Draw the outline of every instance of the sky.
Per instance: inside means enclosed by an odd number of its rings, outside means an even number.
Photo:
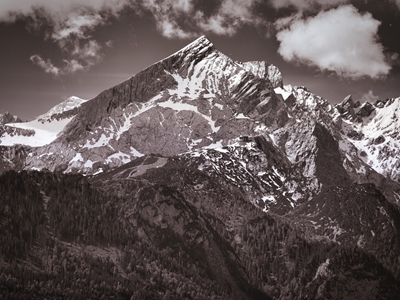
[[[25,120],[30,120],[47,111],[70,96],[91,99],[104,90],[121,82],[154,63],[177,51],[200,36],[205,35],[218,50],[237,61],[266,61],[275,65],[282,71],[284,84],[307,86],[309,90],[333,103],[341,102],[347,95],[352,94],[354,100],[374,102],[378,99],[400,97],[400,0],[176,0],[32,0],[26,1],[0,0],[0,113],[7,111]]]

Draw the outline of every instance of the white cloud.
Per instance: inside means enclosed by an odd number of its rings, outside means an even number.
[[[144,8],[152,13],[156,22],[157,29],[159,30],[162,35],[168,38],[188,38],[193,37],[198,35],[197,33],[190,31],[186,31],[178,24],[178,20],[183,20],[189,15],[193,12],[194,6],[192,0],[166,0],[162,1],[152,0],[146,0],[142,2],[143,9]]]
[[[218,14],[212,16],[208,18],[205,17],[203,12],[198,12],[195,17],[197,24],[203,31],[207,32],[211,32],[220,35],[224,35],[233,36],[236,32],[237,28],[233,24],[229,23],[227,19],[222,15]]]
[[[88,37],[85,36],[85,32],[92,30],[97,26],[104,22],[103,18],[98,14],[80,14],[75,12],[71,13],[65,21],[58,24],[55,24],[55,28],[53,33],[51,37],[55,40],[61,40],[68,39],[71,35],[75,35],[77,38],[84,39]]]
[[[272,0],[271,2],[274,7],[278,9],[286,7],[293,7],[301,11],[310,10],[325,9],[333,7],[342,4],[348,3],[350,1],[348,0]]]
[[[298,62],[312,66],[316,66],[322,70],[332,71],[340,76],[355,79],[365,76],[373,78],[378,78],[389,73],[391,67],[385,60],[385,56],[383,52],[383,47],[377,40],[377,33],[380,22],[374,19],[370,13],[360,14],[352,5],[348,5],[327,11],[323,11],[314,17],[303,19],[298,15],[294,16],[290,19],[282,19],[277,21],[276,26],[278,30],[276,37],[280,43],[279,54],[287,61]]]
[[[63,61],[65,65],[63,69],[63,73],[66,74],[73,73],[77,71],[84,70],[85,68],[80,62],[74,59],[70,60],[71,61],[65,60]]]
[[[154,0],[143,0],[142,7],[152,13],[156,22],[156,26],[163,36],[170,38],[191,38],[199,35],[199,31],[206,33],[210,32],[220,35],[226,35],[231,36],[235,34],[239,28],[246,24],[258,26],[267,22],[256,16],[254,12],[254,6],[263,0],[223,0],[217,5],[215,14],[207,15],[203,10],[195,10],[195,4],[199,2],[195,0],[166,0],[162,1]]]
[[[92,66],[98,63],[102,58],[100,51],[101,47],[95,40],[90,40],[80,45],[78,41],[77,41],[74,48],[69,56],[70,58],[62,60],[62,66],[56,67],[49,59],[45,60],[39,55],[37,54],[31,56],[30,60],[41,68],[47,73],[54,75],[56,77],[73,73],[80,71],[88,70]]]
[[[219,14],[231,17],[232,18],[240,21],[246,23],[253,21],[254,21],[254,15],[252,11],[252,10],[254,6],[260,0],[226,0],[222,2],[219,12]]]
[[[255,5],[261,1],[259,0],[223,0],[216,13],[208,18],[204,16],[204,12],[197,12],[195,19],[198,25],[203,31],[210,32],[220,35],[226,35],[231,36],[235,34],[239,28],[245,24],[249,24],[257,26],[268,23],[255,15],[254,10]]]
[[[158,21],[157,26],[160,31],[162,35],[168,38],[182,38],[182,39],[191,37],[196,36],[196,34],[191,32],[184,31],[177,23],[175,20],[167,18],[163,18],[159,20]]]
[[[89,11],[93,12],[106,11],[110,13],[118,13],[123,8],[132,2],[128,0],[87,0],[83,1],[77,0],[31,0],[27,1],[5,0],[0,0],[0,21],[12,21],[21,16],[26,16],[34,14],[36,10],[40,9],[45,10],[57,23],[57,20],[64,20],[71,12],[82,11]]]
[[[111,48],[113,47],[113,42],[114,41],[110,40],[105,43],[106,47]]]
[[[360,101],[362,102],[366,102],[373,103],[380,98],[379,97],[379,96],[374,95],[373,91],[371,90],[370,89],[368,93],[364,93],[362,96]]]
[[[98,14],[79,14],[75,12],[72,12],[65,21],[53,24],[53,31],[49,38],[58,44],[65,58],[63,60],[63,66],[57,68],[59,72],[47,72],[57,76],[70,74],[79,71],[86,71],[92,66],[100,62],[102,58],[101,47],[97,41],[91,38],[90,33],[98,26],[104,23],[103,18]],[[43,68],[43,64],[37,64],[41,66],[46,72],[46,68]],[[51,63],[49,59],[47,62]]]
[[[61,72],[59,68],[55,67],[49,60],[46,61],[36,54],[31,56],[30,59],[32,62],[42,68],[45,72],[56,76],[60,75]]]
[[[97,27],[104,24],[110,15],[116,15],[125,7],[129,5],[133,5],[130,0],[86,0],[82,2],[78,0],[35,0],[25,1],[1,0],[0,5],[0,21],[5,22],[13,22],[18,19],[28,17],[30,27],[35,30],[46,28],[46,39],[51,39],[59,46],[64,57],[62,60],[61,66],[57,67],[48,59],[44,59],[38,54],[31,56],[31,61],[38,65],[48,73],[59,76],[68,74],[83,70],[87,70],[92,66],[100,61],[102,57],[101,51],[102,47],[90,35]]]

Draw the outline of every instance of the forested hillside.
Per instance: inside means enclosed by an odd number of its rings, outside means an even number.
[[[394,299],[400,291],[396,275],[382,265],[376,256],[354,245],[339,244],[316,234],[296,223],[293,219],[265,213],[245,200],[240,190],[228,185],[221,180],[216,180],[197,170],[172,162],[161,169],[152,169],[138,178],[121,180],[125,171],[140,160],[106,175],[90,178],[79,175],[54,174],[47,172],[7,172],[0,177],[1,261],[0,290],[3,298],[20,299],[48,298],[133,299],[288,299],[346,298],[350,295],[358,300],[373,295],[373,299]],[[167,178],[175,178],[169,185]]]

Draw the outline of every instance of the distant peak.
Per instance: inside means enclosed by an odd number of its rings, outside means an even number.
[[[2,124],[11,123],[15,123],[22,122],[22,120],[17,116],[12,115],[12,114],[7,111],[4,114],[0,113],[0,125]]]
[[[41,120],[49,120],[54,115],[61,114],[64,112],[70,111],[80,106],[84,103],[88,101],[75,96],[71,96],[55,106],[49,110],[49,111],[44,114],[39,116],[38,119]]]
[[[80,97],[75,96],[71,96],[69,97],[62,102],[63,103],[75,102],[80,103],[86,102],[87,100],[79,98]]]

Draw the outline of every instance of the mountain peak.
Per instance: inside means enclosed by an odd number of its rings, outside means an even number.
[[[185,47],[182,49],[189,48],[189,49],[194,48],[196,49],[200,46],[213,46],[212,42],[205,36],[203,36],[205,35],[201,36],[189,44]]]
[[[46,113],[38,117],[38,119],[45,121],[46,120],[50,120],[52,116],[66,112],[78,107],[88,100],[85,100],[75,96],[71,96],[63,101],[52,108]]]
[[[8,111],[0,115],[0,125],[2,124],[11,123],[22,122],[22,120],[17,116],[11,115]]]
[[[347,118],[354,119],[355,117],[355,111],[354,109],[359,107],[360,106],[360,102],[358,100],[355,104],[352,98],[352,97],[351,93],[350,95],[346,96],[342,102],[336,105],[336,107],[342,116],[346,117]]]
[[[184,55],[197,54],[204,53],[210,50],[214,50],[214,45],[203,35],[192,42],[171,56],[178,55]]]

